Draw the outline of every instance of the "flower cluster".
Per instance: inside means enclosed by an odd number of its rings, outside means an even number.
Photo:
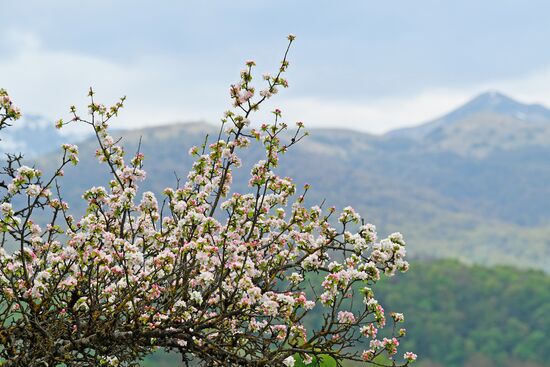
[[[253,60],[247,62],[240,81],[229,89],[236,111],[227,111],[217,140],[189,150],[196,159],[184,184],[164,190],[162,199],[138,186],[145,179],[144,156],[139,152],[128,159],[122,146],[109,132],[109,123],[123,105],[124,99],[109,108],[94,101],[94,91],[90,91],[89,118],[83,118],[71,107],[72,121],[91,125],[98,143],[96,155],[113,176],[108,185],[88,189],[82,196],[87,206],[85,215],[75,220],[69,213],[68,204],[52,194],[51,187],[67,163],[78,164],[78,147],[63,144],[63,161],[51,180],[43,181],[39,170],[24,166],[14,170],[1,210],[0,230],[19,246],[12,254],[0,249],[0,303],[4,308],[0,315],[0,358],[7,366],[30,365],[129,365],[159,347],[180,352],[185,361],[195,357],[203,365],[294,366],[297,360],[317,366],[324,357],[370,362],[383,353],[393,359],[404,331],[381,339],[377,338],[387,319],[371,288],[384,273],[389,276],[408,269],[403,237],[396,233],[378,242],[375,226],[363,223],[361,218],[350,206],[334,222],[332,218],[335,209],[304,205],[309,185],[299,189],[291,179],[275,173],[282,155],[305,136],[303,122],[290,134],[279,110],[274,111],[275,121],[256,130],[248,127],[252,112],[280,86],[288,86],[282,75],[288,67],[287,50],[276,77],[266,76],[267,88],[256,97],[252,81]],[[232,172],[242,164],[237,153],[255,141],[263,146],[266,156],[250,169],[249,193],[232,192]],[[36,208],[51,212],[52,220],[40,223],[34,218]],[[360,343],[370,343],[370,349],[360,354],[355,347]],[[404,354],[405,365],[417,358],[413,353]],[[393,324],[403,321],[402,314],[392,313]],[[307,328],[310,317],[316,317],[316,328]]]
[[[14,105],[10,97],[5,89],[0,88],[0,122],[2,126],[9,120],[16,120],[21,117],[21,113],[18,107]]]

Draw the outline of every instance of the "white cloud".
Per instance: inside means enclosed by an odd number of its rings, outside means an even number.
[[[499,81],[491,84],[492,88],[509,93],[512,98],[517,98],[523,102],[530,103],[540,103],[549,106],[550,104],[550,64],[548,66],[539,70],[529,73],[522,77]]]
[[[93,86],[99,100],[107,104],[116,102],[122,95],[128,95],[128,102],[120,120],[123,127],[141,126],[169,121],[197,119],[206,115],[207,104],[193,99],[193,95],[201,94],[201,90],[188,82],[190,71],[183,62],[148,56],[129,64],[121,64],[95,57],[64,51],[42,49],[38,38],[30,34],[10,32],[6,36],[14,51],[8,56],[0,59],[1,81],[2,87],[7,89],[14,100],[24,113],[41,114],[53,119],[68,116],[68,107],[73,104],[84,109],[89,102],[86,96],[89,87]]]
[[[119,63],[97,57],[60,50],[49,50],[42,47],[39,39],[32,33],[11,32],[4,33],[5,43],[11,45],[13,52],[0,58],[1,86],[7,88],[18,105],[27,113],[39,113],[51,118],[66,117],[69,105],[85,106],[87,102],[85,95],[89,86],[93,84],[101,101],[113,102],[123,95],[128,95],[127,106],[120,120],[120,127],[133,127],[177,121],[206,120],[215,123],[227,105],[227,90],[224,82],[211,81],[204,75],[208,73],[194,62],[188,63],[180,59],[171,59],[147,55],[129,64]],[[475,94],[490,89],[497,89],[526,101],[550,102],[550,67],[522,77],[477,85],[462,89],[432,89],[408,96],[392,96],[363,101],[355,99],[328,100],[315,96],[304,96],[291,99],[285,98],[283,93],[275,97],[277,105],[281,107],[290,121],[302,120],[310,127],[338,127],[380,133],[399,127],[413,125],[436,117],[447,112],[465,102]]]
[[[539,103],[550,106],[550,64],[549,66],[531,73],[506,80],[497,80],[493,82],[474,85],[461,89],[447,89],[435,88],[409,96],[387,97],[364,101],[327,100],[315,98],[300,98],[284,101],[281,105],[285,106],[287,114],[301,119],[308,125],[314,127],[336,127],[354,129],[374,133],[383,133],[399,127],[411,126],[431,120],[447,113],[465,103],[478,94],[491,90],[498,90],[525,103]]]
[[[435,91],[435,90],[408,97],[391,97],[362,102],[358,101],[330,101],[311,98],[304,98],[285,101],[281,103],[287,116],[292,116],[302,120],[308,127],[334,127],[354,129],[374,133],[382,133],[398,127],[413,125],[434,118],[451,110],[471,96],[467,93],[448,90]]]

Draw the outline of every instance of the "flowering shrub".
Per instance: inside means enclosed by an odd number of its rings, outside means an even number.
[[[141,152],[128,159],[122,146],[109,134],[109,124],[123,106],[124,98],[110,108],[96,102],[91,89],[88,117],[83,117],[71,106],[71,120],[57,122],[58,128],[70,123],[86,123],[94,130],[98,148],[95,156],[109,168],[112,178],[107,187],[92,187],[82,195],[88,206],[85,215],[77,220],[69,214],[58,180],[67,164],[78,164],[78,147],[66,144],[62,146],[63,155],[58,169],[46,180],[38,169],[22,165],[20,156],[10,156],[3,172],[1,211],[2,246],[0,253],[0,365],[5,366],[130,366],[158,348],[180,352],[185,365],[192,359],[205,366],[294,366],[299,361],[316,367],[328,356],[339,363],[350,360],[371,362],[384,353],[394,367],[399,340],[406,332],[394,326],[403,320],[402,314],[393,314],[390,320],[394,325],[391,337],[376,339],[387,320],[383,307],[377,301],[371,286],[383,276],[407,270],[404,239],[397,232],[379,241],[373,224],[366,224],[350,206],[337,216],[333,208],[305,207],[304,200],[310,185],[299,190],[290,178],[275,174],[281,155],[307,135],[301,122],[290,136],[279,110],[273,111],[274,121],[258,129],[248,128],[251,115],[266,100],[288,85],[282,76],[288,67],[287,55],[294,36],[289,36],[289,46],[276,76],[264,75],[266,88],[258,92],[252,84],[254,61],[247,61],[239,82],[229,88],[234,109],[225,113],[217,140],[189,150],[197,158],[184,184],[165,189],[160,200],[151,192],[140,192],[137,185],[146,178]],[[251,168],[248,193],[231,192],[232,172],[242,164],[237,153],[253,143],[263,145],[266,157]],[[3,89],[0,93],[0,119],[3,128],[21,116]],[[417,357],[408,351],[401,362],[406,366]],[[18,247],[11,253],[4,250],[6,244]],[[305,327],[314,314],[314,327]],[[352,303],[361,293],[362,304]],[[45,213],[49,219],[42,223]]]

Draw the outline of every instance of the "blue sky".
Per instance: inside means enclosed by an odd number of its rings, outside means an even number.
[[[28,0],[3,4],[4,18],[0,26],[0,82],[27,113],[38,113],[54,118],[66,116],[67,105],[85,103],[84,94],[92,84],[102,100],[108,102],[121,95],[128,95],[127,109],[118,122],[123,128],[179,121],[201,120],[216,123],[228,105],[228,86],[237,80],[243,61],[249,59],[257,60],[259,74],[273,70],[282,55],[288,33],[297,34],[297,40],[290,55],[291,67],[288,76],[291,87],[275,97],[269,108],[280,107],[290,121],[303,120],[309,127],[343,127],[378,133],[397,127],[419,123],[445,112],[481,92],[496,89],[526,102],[537,102],[550,105],[550,48],[546,46],[550,37],[550,2],[529,0],[439,1],[432,0],[400,1],[164,1],[116,1],[98,0],[91,2]]]

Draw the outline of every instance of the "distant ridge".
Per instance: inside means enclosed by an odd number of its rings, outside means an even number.
[[[0,149],[1,153],[9,152],[14,153],[22,152],[27,157],[35,157],[59,149],[63,143],[76,143],[85,139],[90,134],[61,131],[55,128],[55,123],[51,120],[42,116],[29,114],[24,116],[11,127],[0,132]]]
[[[402,131],[403,136],[418,136],[414,139],[399,137],[371,135],[342,129],[310,129],[311,135],[285,154],[276,172],[282,176],[292,177],[299,187],[307,182],[314,184],[306,199],[313,205],[325,202],[341,207],[351,204],[371,222],[376,223],[380,232],[386,234],[398,230],[403,232],[408,240],[410,255],[420,258],[452,257],[483,264],[508,264],[533,267],[550,271],[550,130],[550,112],[542,106],[522,104],[500,93],[490,92],[478,96],[454,111],[425,125]],[[152,127],[136,130],[116,131],[115,136],[124,138],[123,143],[127,152],[135,152],[140,144],[148,179],[140,187],[157,193],[185,178],[194,160],[187,153],[191,146],[203,144],[206,134],[210,134],[210,142],[217,138],[218,126],[200,123],[188,123]],[[75,213],[84,211],[82,193],[88,186],[109,185],[109,169],[95,159],[96,141],[90,139],[79,143],[80,165],[68,168],[60,184],[64,187],[65,198]],[[264,152],[254,145],[239,152],[243,159],[243,169],[234,171],[233,181],[236,192],[248,192],[248,172],[254,163],[265,158]],[[35,164],[46,172],[52,172],[59,157],[59,151],[49,154],[42,154]],[[292,136],[281,136],[287,142]]]

